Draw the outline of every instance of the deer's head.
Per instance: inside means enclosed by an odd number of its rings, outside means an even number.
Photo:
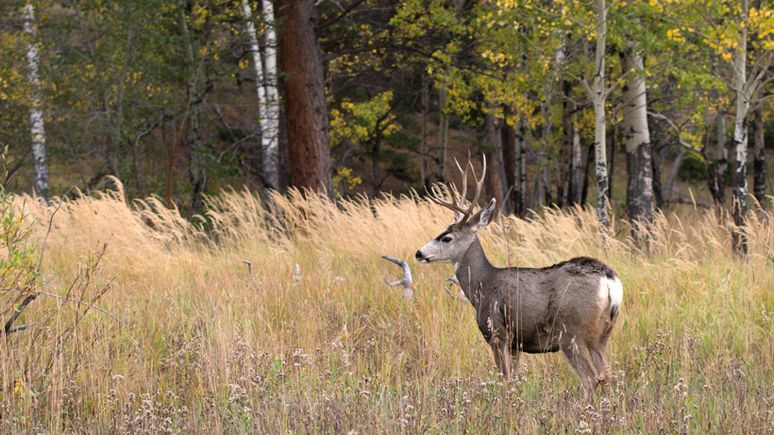
[[[444,201],[442,193],[438,186],[432,186],[428,194],[430,200],[455,212],[455,221],[447,229],[416,252],[415,257],[420,263],[440,262],[453,263],[459,262],[475,239],[478,231],[488,225],[492,218],[496,207],[496,201],[493,197],[486,206],[476,214],[472,213],[480,196],[486,173],[486,160],[484,156],[482,174],[479,180],[469,159],[464,171],[455,159],[458,168],[462,174],[463,180],[462,192],[458,195],[454,187],[450,186],[449,192],[452,197],[452,201]],[[469,168],[472,172],[476,183],[476,188],[474,199],[466,206],[467,181]]]

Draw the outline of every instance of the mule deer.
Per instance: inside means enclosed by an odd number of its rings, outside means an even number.
[[[456,276],[467,298],[475,308],[478,327],[491,348],[495,362],[501,374],[508,380],[512,370],[518,367],[520,353],[544,353],[562,351],[582,381],[584,397],[588,397],[598,383],[606,381],[609,374],[606,352],[607,343],[619,313],[623,295],[622,284],[615,271],[605,264],[593,258],[579,257],[543,268],[495,267],[489,263],[476,233],[489,224],[495,211],[496,202],[494,198],[479,212],[471,216],[480,195],[486,173],[486,161],[484,157],[482,176],[479,180],[470,160],[464,170],[457,164],[463,178],[462,193],[456,198],[456,189],[450,188],[452,202],[445,201],[439,188],[434,185],[428,193],[430,200],[455,212],[455,221],[443,232],[416,252],[415,257],[420,263],[441,262],[454,264]],[[474,199],[465,207],[469,167],[472,171],[476,184]]]

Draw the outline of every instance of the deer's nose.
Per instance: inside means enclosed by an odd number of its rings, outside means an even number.
[[[415,254],[415,258],[418,260],[421,260],[423,257],[423,253],[422,255],[421,250],[417,250]]]

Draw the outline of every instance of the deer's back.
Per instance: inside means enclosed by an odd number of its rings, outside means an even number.
[[[517,332],[525,351],[543,352],[557,350],[544,347],[561,330],[575,334],[595,334],[598,329],[604,327],[599,320],[604,319],[603,312],[610,305],[605,280],[618,280],[614,270],[600,261],[589,257],[579,257],[544,268],[510,268],[500,269],[486,282],[482,282],[484,296],[479,307],[478,324],[485,336],[489,335],[485,329],[507,328]]]

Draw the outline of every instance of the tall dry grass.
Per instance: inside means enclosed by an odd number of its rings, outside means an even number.
[[[579,402],[579,380],[559,354],[523,357],[518,379],[506,384],[499,380],[468,303],[450,298],[443,289],[452,270],[446,265],[421,266],[411,261],[417,289],[412,303],[384,283],[400,274],[381,254],[411,258],[416,249],[446,227],[450,217],[446,211],[418,198],[352,199],[334,204],[311,195],[274,196],[270,213],[250,191],[230,191],[209,199],[207,215],[191,224],[155,199],[126,203],[121,192],[64,201],[52,223],[40,281],[51,292],[64,290],[104,242],[109,246],[93,279],[100,285],[112,279],[112,288],[98,303],[123,321],[122,327],[102,313],[91,311],[59,355],[44,389],[27,384],[10,354],[23,351],[5,341],[0,369],[4,389],[0,406],[0,431],[90,431],[211,432],[215,431],[302,432],[477,432],[508,431],[774,432],[774,235],[769,214],[749,222],[750,256],[744,261],[732,257],[728,224],[719,225],[714,215],[691,209],[657,219],[650,253],[635,250],[622,224],[604,244],[592,210],[548,211],[533,219],[501,218],[480,235],[491,261],[498,265],[543,266],[578,255],[596,256],[617,269],[625,288],[622,316],[609,350],[615,383],[590,404]],[[39,245],[53,209],[28,198],[20,198]],[[30,323],[46,306],[63,302],[43,298],[23,314]],[[33,330],[16,333],[14,340],[23,341]]]

